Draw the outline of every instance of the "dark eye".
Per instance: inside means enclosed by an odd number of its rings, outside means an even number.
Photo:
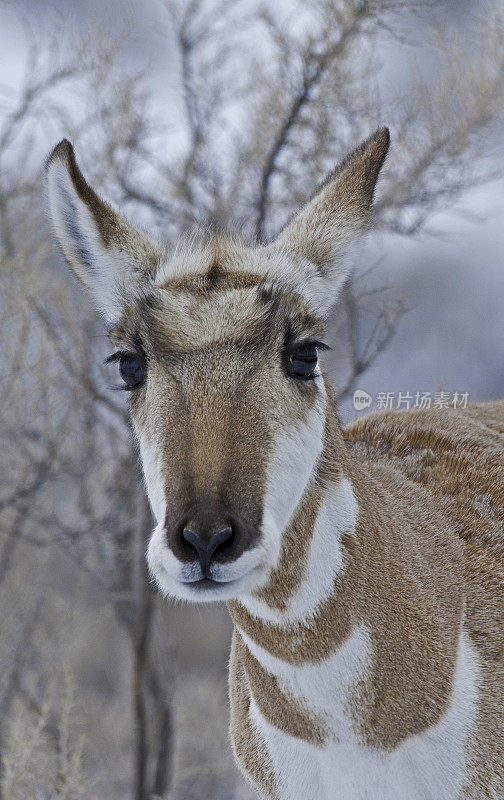
[[[306,380],[312,378],[318,362],[317,343],[306,343],[294,346],[290,351],[287,363],[287,368],[290,374],[298,378]]]
[[[146,374],[146,364],[143,356],[129,352],[120,351],[113,354],[106,359],[106,363],[119,362],[119,372],[125,384],[124,389],[131,390],[136,389],[142,386],[145,380]]]
[[[119,362],[119,372],[126,385],[130,388],[138,388],[143,384],[145,377],[145,363],[143,357],[133,354],[126,355],[122,355]]]

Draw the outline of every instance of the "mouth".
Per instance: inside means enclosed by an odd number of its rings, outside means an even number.
[[[182,581],[183,585],[196,589],[198,591],[202,591],[206,589],[217,589],[231,586],[237,582],[236,580],[222,581],[218,581],[208,577],[203,578],[192,581]]]
[[[164,595],[195,602],[208,602],[235,599],[238,595],[250,593],[262,580],[266,567],[263,549],[257,547],[249,550],[232,562],[212,562],[209,569],[202,568],[198,561],[181,563],[167,546],[163,526],[159,526],[154,532],[149,543],[147,558],[151,575]]]

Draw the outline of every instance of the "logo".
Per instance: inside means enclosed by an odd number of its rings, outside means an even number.
[[[426,409],[434,408],[443,409],[451,407],[455,409],[466,409],[469,399],[469,393],[458,391],[450,392],[442,390],[433,392],[427,391],[417,391],[413,393],[401,391],[381,391],[377,393],[374,409],[383,411],[396,410],[406,410],[411,408]],[[356,389],[353,395],[353,406],[356,411],[363,411],[371,406],[373,402],[373,396],[361,389]]]
[[[370,407],[372,403],[372,396],[365,391],[361,389],[355,389],[353,397],[353,405],[355,410],[360,411]]]

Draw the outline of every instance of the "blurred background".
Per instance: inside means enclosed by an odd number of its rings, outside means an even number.
[[[115,369],[102,363],[110,350],[102,323],[59,255],[49,234],[42,167],[47,153],[64,135],[73,141],[81,166],[93,185],[131,218],[172,243],[186,230],[225,221],[253,239],[270,238],[341,156],[383,123],[391,127],[392,147],[378,187],[374,230],[360,255],[355,274],[328,324],[332,351],[325,358],[344,421],[362,412],[352,404],[355,388],[368,392],[372,411],[384,392],[395,407],[399,392],[452,401],[456,392],[473,400],[504,396],[503,344],[504,248],[503,158],[504,18],[502,2],[368,0],[278,0],[142,0],[38,0],[11,2],[0,1],[0,320],[1,344],[0,405],[0,800],[98,800],[242,800],[252,797],[233,765],[228,737],[227,667],[230,627],[225,608],[172,605],[157,597],[145,572],[144,554],[151,523],[122,394],[111,390]]]

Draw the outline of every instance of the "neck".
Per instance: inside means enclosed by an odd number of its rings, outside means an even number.
[[[460,585],[461,560],[455,536],[439,539],[447,524],[445,519],[437,515],[424,491],[391,469],[361,459],[348,450],[338,419],[329,402],[326,419],[325,444],[320,460],[299,506],[283,534],[281,556],[266,585],[252,596],[228,604],[235,626],[237,646],[247,655],[249,679],[257,704],[264,698],[266,710],[274,707],[270,693],[262,690],[275,676],[288,686],[299,685],[299,675],[321,676],[327,668],[337,681],[320,681],[332,698],[335,691],[346,692],[345,704],[360,707],[354,723],[370,744],[387,748],[435,723],[447,706],[452,688],[463,603]],[[322,721],[312,717],[311,736],[321,736]],[[291,703],[275,684],[279,694],[276,698],[277,707]],[[409,691],[404,690],[407,675]]]

